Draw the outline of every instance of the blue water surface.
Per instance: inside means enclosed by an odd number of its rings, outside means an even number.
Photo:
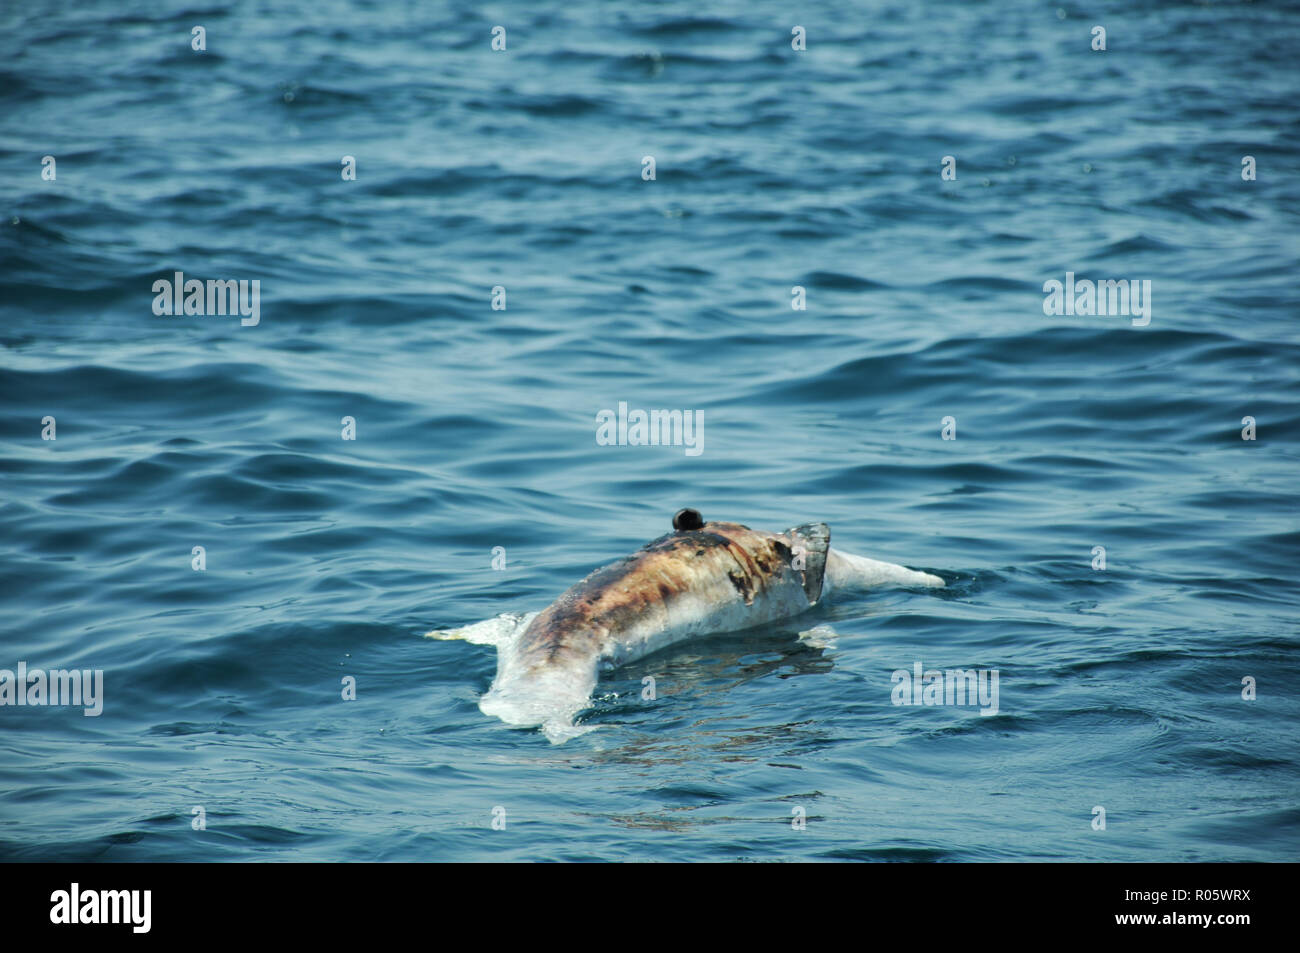
[[[0,667],[102,669],[105,709],[0,706],[0,860],[1295,860],[1300,846],[1297,674],[1300,246],[1300,11],[1266,3],[900,3],[522,4],[119,0],[94,4],[5,3],[0,28]],[[843,549],[940,573],[948,588],[857,594],[787,623],[675,647],[611,674],[581,720],[595,730],[560,746],[479,713],[496,665],[491,647],[423,639],[422,632],[540,608],[589,571],[668,531],[672,512],[686,505],[761,529],[824,519]],[[1000,708],[893,705],[891,672],[914,666],[998,670]],[[1122,315],[1045,315],[1043,284],[1066,274],[1150,282],[1150,324]],[[598,445],[595,417],[619,404],[702,414],[702,448]],[[228,315],[155,315],[155,280],[259,280],[259,324]]]

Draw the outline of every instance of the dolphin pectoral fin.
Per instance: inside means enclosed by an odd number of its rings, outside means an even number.
[[[505,613],[493,618],[462,627],[444,630],[434,630],[424,633],[423,637],[440,640],[462,640],[475,644],[495,646],[499,648],[510,643],[515,637],[523,631],[538,613]]]
[[[811,523],[788,529],[785,534],[794,538],[798,545],[792,555],[792,568],[799,577],[810,605],[816,604],[821,597],[830,538],[830,527],[824,523]]]

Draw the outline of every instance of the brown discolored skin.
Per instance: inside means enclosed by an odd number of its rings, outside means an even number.
[[[513,648],[513,666],[525,671],[574,665],[600,657],[618,660],[642,654],[635,649],[662,635],[671,640],[673,630],[687,631],[704,605],[735,628],[744,628],[807,609],[820,590],[820,578],[811,600],[805,590],[805,573],[791,568],[793,537],[755,531],[736,523],[710,522],[697,529],[674,532],[649,543],[638,552],[595,571],[567,591],[533,620]]]

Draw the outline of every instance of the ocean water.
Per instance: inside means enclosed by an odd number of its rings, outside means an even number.
[[[509,4],[117,2],[4,4],[0,34],[0,668],[102,670],[104,710],[0,705],[0,860],[1295,860],[1300,843],[1297,674],[1300,247],[1300,11],[1274,4],[826,3]],[[782,624],[678,646],[612,673],[580,721],[596,729],[561,745],[481,714],[476,704],[496,671],[491,647],[423,639],[423,632],[541,608],[583,575],[664,533],[681,506],[764,529],[824,519],[843,549],[941,574],[948,588],[859,593]],[[998,714],[961,706],[893,705],[894,671],[997,670]],[[703,422],[698,447],[599,445],[596,414],[628,407],[689,410]],[[188,278],[260,282],[257,316],[154,314],[155,281]],[[1148,315],[1045,314],[1045,281],[1137,280]]]

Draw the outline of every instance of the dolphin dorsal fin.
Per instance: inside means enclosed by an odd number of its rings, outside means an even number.
[[[798,547],[803,548],[804,568],[793,570],[799,575],[810,605],[816,604],[821,596],[831,532],[827,523],[810,523],[789,529],[784,534],[794,539]]]

